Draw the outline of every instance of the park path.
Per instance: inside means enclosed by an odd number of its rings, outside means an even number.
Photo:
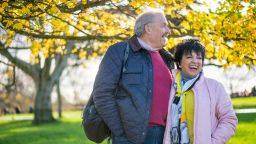
[[[246,109],[235,109],[235,112],[238,113],[256,113],[256,108],[250,108]]]

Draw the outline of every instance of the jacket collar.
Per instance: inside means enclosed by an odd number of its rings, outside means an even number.
[[[131,47],[134,52],[135,50],[135,52],[140,50],[143,49],[138,40],[136,35],[133,35],[128,41],[128,42]]]
[[[159,52],[162,57],[164,61],[167,65],[170,70],[174,68],[174,59],[172,54],[164,49],[165,48],[161,48],[159,51]],[[136,35],[133,35],[129,40],[128,38],[128,42],[133,51],[136,52],[141,50],[145,50],[144,49],[140,44]]]

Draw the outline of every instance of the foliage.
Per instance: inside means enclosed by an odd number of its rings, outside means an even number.
[[[46,58],[55,54],[68,54],[64,46],[67,40],[75,40],[80,43],[86,43],[86,44],[74,47],[72,53],[77,53],[81,59],[90,56],[96,56],[103,53],[110,44],[128,37],[132,35],[132,28],[136,14],[140,13],[146,7],[154,7],[164,9],[168,18],[172,33],[167,47],[171,49],[179,40],[178,38],[188,35],[198,37],[205,44],[208,51],[207,57],[211,59],[217,59],[224,67],[234,64],[240,66],[244,64],[250,66],[256,64],[255,41],[256,34],[255,7],[253,1],[244,0],[240,1],[229,1],[219,2],[218,7],[215,11],[211,10],[206,3],[202,3],[198,1],[188,0],[167,1],[165,0],[147,1],[135,0],[127,2],[119,0],[111,0],[89,1],[83,0],[79,1],[73,0],[69,1],[61,0],[48,0],[43,2],[38,0],[28,1],[14,1],[5,0],[1,2],[0,11],[0,19],[2,24],[2,28],[6,31],[2,36],[6,48],[10,48],[11,43],[17,34],[26,36],[26,41],[31,44],[31,61],[38,63],[40,58],[40,52]],[[206,10],[196,10],[201,7]]]
[[[43,2],[38,0],[30,1],[13,1],[5,0],[1,2],[0,17],[2,28],[6,31],[2,36],[3,41],[4,39],[5,48],[12,48],[11,44],[17,34],[25,36],[26,42],[30,44],[29,48],[31,51],[31,62],[38,63],[40,59],[45,58],[52,57],[56,54],[68,54],[65,48],[66,40],[74,40],[78,43],[86,42],[84,44],[73,48],[72,53],[78,54],[79,58],[85,58],[89,56],[97,56],[98,54],[102,54],[112,41],[123,39],[129,35],[131,26],[126,16],[115,12],[118,11],[114,6],[114,2],[104,0],[100,1],[78,1],[74,0],[70,1],[60,0],[48,0]]]
[[[219,6],[215,12],[204,13],[199,11],[200,12],[192,12],[187,15],[191,27],[196,28],[195,35],[199,36],[200,38],[205,44],[208,51],[207,58],[218,59],[225,68],[230,65],[234,64],[238,66],[245,64],[249,67],[256,64],[256,41],[255,37],[256,35],[255,31],[256,27],[256,20],[255,16],[256,10],[254,1],[242,0],[240,1],[225,1],[219,2]]]
[[[194,36],[199,38],[203,43],[206,47],[207,51],[207,58],[211,60],[210,64],[217,65],[226,68],[229,66],[234,65],[241,66],[245,64],[250,68],[252,66],[256,64],[256,41],[255,37],[256,33],[255,31],[256,27],[256,17],[255,19],[256,10],[254,1],[243,0],[239,1],[219,1],[218,6],[215,10],[210,9],[207,3],[203,2],[189,0],[183,1],[166,1],[162,0],[152,1],[143,1],[135,0],[130,3],[133,7],[137,8],[142,6],[143,5],[155,7],[160,7],[164,8],[172,31],[167,48],[170,48],[176,44],[179,40],[178,38],[185,36]],[[217,60],[221,64],[216,64],[213,60]]]

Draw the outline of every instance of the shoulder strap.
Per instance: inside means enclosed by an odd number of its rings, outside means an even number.
[[[116,87],[114,96],[118,95],[117,94],[118,88],[119,90],[120,81],[124,72],[126,72],[127,68],[126,70],[126,63],[129,55],[129,51],[130,47],[129,49],[129,44],[130,43],[126,42],[127,44],[125,50],[125,52],[123,58],[123,62],[122,63],[120,75],[118,81],[118,85]]]
[[[120,74],[120,79],[123,72],[126,72],[126,63],[129,55],[129,43],[127,42],[127,45],[125,50],[125,53],[124,54],[123,64],[122,64],[122,73]],[[119,79],[119,80],[121,80]]]

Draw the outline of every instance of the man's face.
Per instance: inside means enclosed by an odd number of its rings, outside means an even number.
[[[167,40],[167,36],[170,32],[167,21],[164,15],[159,13],[158,15],[157,13],[152,23],[147,24],[149,29],[148,33],[149,35],[149,39],[150,43],[153,48],[163,48],[166,44]]]

